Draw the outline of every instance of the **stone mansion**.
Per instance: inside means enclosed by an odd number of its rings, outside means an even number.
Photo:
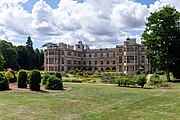
[[[137,44],[135,38],[127,38],[125,42],[124,40],[124,45],[116,45],[116,48],[106,48],[94,49],[90,49],[89,46],[85,45],[80,40],[75,46],[68,45],[63,43],[59,43],[59,45],[55,46],[48,46],[44,53],[44,70],[48,72],[65,71],[73,70],[77,69],[82,70],[89,70],[110,71],[114,71],[123,73],[127,74],[131,74],[135,73],[137,70],[148,70],[148,61],[145,55],[145,48],[141,45],[143,44]]]

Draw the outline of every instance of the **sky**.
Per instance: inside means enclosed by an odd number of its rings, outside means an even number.
[[[13,43],[15,45],[25,45],[28,36],[31,36],[34,44],[34,48],[41,48],[42,45],[49,42],[59,43],[61,42],[66,43],[72,45],[76,44],[80,40],[85,44],[89,45],[91,49],[96,48],[109,48],[114,47],[118,44],[123,44],[124,40],[129,36],[131,38],[136,38],[139,44],[141,39],[141,35],[145,27],[146,19],[150,14],[150,12],[154,12],[165,5],[170,5],[174,7],[180,12],[180,4],[179,0],[0,0],[0,39],[6,40]]]

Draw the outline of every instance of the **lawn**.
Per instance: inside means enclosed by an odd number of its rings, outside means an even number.
[[[171,120],[180,120],[180,83],[173,83],[173,89],[152,89],[132,88],[118,87],[115,85],[109,85],[87,84],[78,84],[64,83],[65,86],[73,87],[73,90],[69,91],[65,91],[60,93],[56,93],[24,92],[0,92],[0,120]]]

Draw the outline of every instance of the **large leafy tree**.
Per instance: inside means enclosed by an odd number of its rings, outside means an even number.
[[[173,49],[172,51],[173,46],[180,43],[180,35],[179,37],[180,31],[180,13],[174,8],[168,5],[157,11],[156,11],[150,15],[147,19],[146,27],[142,35],[143,41],[144,39],[143,43],[146,47],[146,53],[152,67],[158,67],[165,70],[166,72],[166,76],[168,81],[170,81],[170,80],[169,72],[171,67],[175,62],[176,64],[177,58],[175,57],[175,53],[173,51],[178,51],[177,46],[176,49],[177,50]]]
[[[4,68],[11,68],[17,70],[19,69],[19,66],[17,61],[18,57],[18,56],[17,52],[15,48],[12,44],[13,43],[8,42],[4,40],[0,40],[0,51],[3,55],[4,58],[6,62],[4,65]]]

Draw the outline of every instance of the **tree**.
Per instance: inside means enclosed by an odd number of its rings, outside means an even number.
[[[5,61],[3,56],[1,52],[0,54],[0,69],[1,71],[4,67],[4,65]]]
[[[15,48],[12,44],[13,43],[8,42],[4,40],[0,40],[0,51],[3,55],[4,58],[6,62],[4,65],[4,68],[11,68],[17,70],[19,69],[19,66],[17,61],[18,57],[18,56],[17,52]]]
[[[150,17],[147,18],[147,21],[145,30],[142,35],[143,40],[144,39],[143,43],[146,47],[146,54],[150,62],[153,67],[157,66],[160,68],[165,70],[166,72],[166,76],[168,81],[171,81],[169,76],[170,66],[177,60],[174,58],[174,54],[176,53],[172,53],[171,48],[173,48],[173,45],[180,42],[179,40],[180,40],[179,34],[180,30],[179,26],[180,14],[176,9],[171,7],[167,5],[168,6],[165,6],[160,10],[153,13],[151,13]]]
[[[18,57],[18,63],[21,69],[29,69],[29,62],[28,62],[30,58],[29,54],[28,53],[27,47],[25,46],[19,46],[15,49],[17,49]]]
[[[26,46],[33,48],[33,43],[30,36],[28,36],[27,39]]]

